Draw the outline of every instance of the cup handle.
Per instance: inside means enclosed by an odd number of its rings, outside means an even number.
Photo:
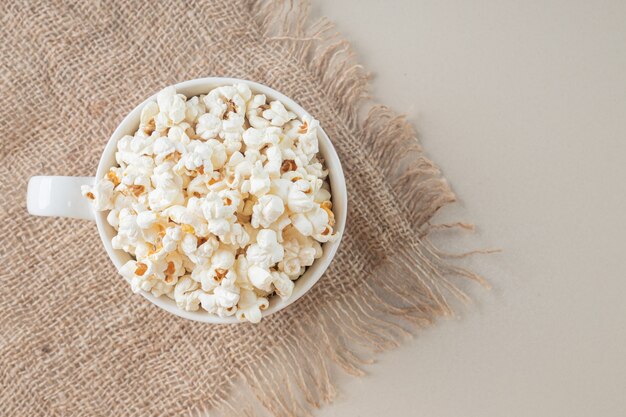
[[[40,216],[53,216],[75,218],[95,221],[95,216],[94,211],[90,203],[81,193],[81,185],[93,185],[95,181],[94,177],[43,176],[42,176],[35,176],[30,178],[27,191],[27,209],[30,214]]]

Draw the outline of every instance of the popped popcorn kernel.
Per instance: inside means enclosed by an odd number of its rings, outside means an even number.
[[[122,137],[117,143],[116,164],[92,186],[81,186],[81,193],[93,203],[96,210],[107,211],[107,221],[117,231],[111,246],[131,255],[132,259],[120,268],[120,273],[129,283],[134,292],[146,291],[157,297],[169,296],[180,309],[259,323],[273,296],[287,299],[292,296],[295,283],[323,253],[322,244],[336,239],[332,196],[318,142],[319,122],[308,115],[299,118],[279,101],[272,101],[262,94],[254,94],[245,83],[218,87],[204,95],[187,98],[172,87],[165,88],[142,109],[139,126],[135,134]]]

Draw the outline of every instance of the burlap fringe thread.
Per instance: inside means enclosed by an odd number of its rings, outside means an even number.
[[[307,26],[309,14],[308,2],[295,6],[282,0],[272,0],[258,3],[252,12],[261,24],[268,42],[280,42],[285,52],[308,65],[308,69],[322,81],[319,88],[338,100],[336,108],[342,109],[341,117],[348,121],[348,127],[362,132],[363,145],[369,149],[372,160],[378,161],[380,174],[393,184],[393,190],[405,203],[403,210],[417,230],[412,230],[416,239],[407,245],[406,250],[380,268],[377,274],[366,277],[362,292],[348,294],[329,306],[319,321],[310,320],[297,322],[302,338],[291,337],[284,340],[287,349],[279,354],[269,350],[259,367],[250,367],[239,370],[238,395],[224,393],[191,411],[192,415],[213,415],[251,417],[257,401],[273,416],[312,416],[311,411],[332,401],[338,392],[331,378],[332,368],[337,367],[354,376],[364,376],[363,365],[371,364],[374,354],[397,347],[399,343],[420,328],[430,325],[437,317],[449,315],[453,312],[444,294],[450,294],[462,301],[470,300],[450,279],[464,277],[488,286],[480,276],[450,263],[449,259],[484,251],[475,251],[459,255],[444,253],[431,244],[427,235],[438,230],[454,228],[472,230],[474,226],[464,223],[433,225],[428,221],[440,207],[455,201],[455,196],[435,165],[423,156],[412,128],[405,119],[383,106],[370,105],[367,92],[369,76],[360,65],[356,65],[348,42],[340,38],[329,21],[323,18]],[[364,120],[359,116],[364,107],[371,107]],[[393,280],[380,279],[388,276],[400,277]]]

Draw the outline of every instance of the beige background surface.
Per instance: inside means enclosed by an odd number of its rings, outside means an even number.
[[[505,253],[471,260],[470,264],[485,274],[495,286],[489,293],[474,289],[478,302],[462,310],[458,319],[446,320],[396,351],[385,354],[364,379],[342,378],[340,399],[317,414],[324,417],[389,416],[626,416],[626,187],[626,1],[390,1],[322,0],[316,3],[315,15],[328,15],[352,42],[361,60],[374,74],[373,91],[377,99],[407,113],[417,127],[428,154],[439,163],[461,200],[460,205],[441,214],[443,219],[463,217],[479,225],[479,232],[462,240],[470,246],[500,246]]]

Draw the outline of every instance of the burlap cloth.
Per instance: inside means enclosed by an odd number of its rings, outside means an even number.
[[[455,198],[435,166],[422,155],[410,125],[386,108],[367,104],[367,73],[355,63],[347,43],[341,40],[327,21],[308,22],[307,4],[257,3],[242,1],[121,1],[111,2],[4,2],[1,15],[0,164],[1,283],[0,295],[0,414],[4,416],[178,416],[218,412],[226,416],[249,415],[261,405],[275,415],[308,415],[310,409],[331,401],[336,392],[332,376],[339,368],[358,376],[375,352],[393,347],[407,334],[450,312],[445,294],[463,296],[448,279],[456,275],[480,278],[451,264],[423,238],[436,227],[428,222],[436,211]],[[31,175],[93,175],[106,141],[125,114],[145,98],[167,84],[205,76],[230,76],[262,82],[295,99],[321,122],[338,151],[345,170],[349,199],[347,229],[340,250],[327,273],[305,297],[284,311],[263,320],[260,325],[208,325],[183,320],[165,312],[132,293],[108,259],[93,223],[82,220],[28,217],[25,206],[26,182]]]

